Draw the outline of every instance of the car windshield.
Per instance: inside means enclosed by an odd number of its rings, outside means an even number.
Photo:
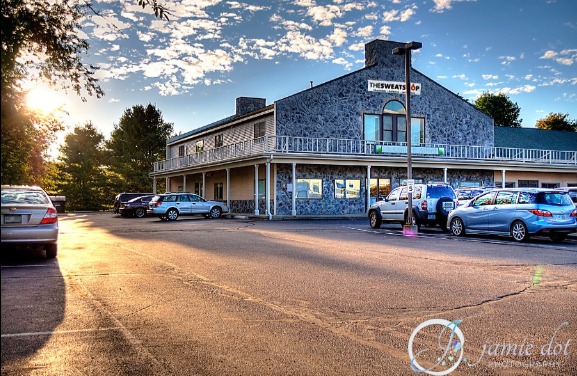
[[[49,204],[48,198],[41,192],[37,191],[2,191],[1,196],[1,204],[39,204],[43,205],[45,204]]]
[[[554,192],[539,192],[536,196],[536,203],[539,204],[553,205],[557,206],[561,206],[574,205],[568,194],[564,193]]]
[[[448,197],[454,199],[455,199],[455,194],[452,188],[448,186],[430,186],[428,190],[427,191],[427,198],[435,198]]]

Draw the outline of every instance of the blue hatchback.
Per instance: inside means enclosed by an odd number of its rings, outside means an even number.
[[[570,233],[577,231],[577,211],[568,193],[557,190],[532,188],[506,188],[489,191],[473,198],[470,202],[451,211],[448,217],[448,225],[454,235],[461,236],[467,233],[479,233],[504,235],[510,235],[514,240],[519,242],[526,241],[531,235],[547,235],[555,242],[563,241]]]

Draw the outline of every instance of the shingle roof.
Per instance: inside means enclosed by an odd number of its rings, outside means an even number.
[[[521,148],[530,149],[553,150],[573,151],[577,151],[577,132],[559,131],[543,130],[535,128],[517,128],[498,126],[494,126],[494,146],[499,147]]]

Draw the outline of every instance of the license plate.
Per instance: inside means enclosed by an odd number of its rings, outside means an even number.
[[[4,218],[4,222],[5,224],[12,223],[22,223],[22,219],[21,215],[5,215]]]
[[[452,202],[443,202],[443,208],[446,209],[453,209],[454,207],[454,203]]]

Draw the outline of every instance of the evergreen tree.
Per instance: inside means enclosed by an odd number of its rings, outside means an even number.
[[[161,112],[151,104],[146,106],[136,105],[125,111],[120,120],[118,125],[115,125],[110,139],[106,144],[110,152],[110,165],[112,172],[123,179],[117,183],[118,191],[135,192],[147,192],[152,191],[152,181],[149,175],[152,170],[154,162],[165,158],[166,142],[173,131],[173,124],[164,122]]]
[[[108,184],[107,173],[104,163],[107,158],[104,146],[104,137],[90,122],[82,126],[78,126],[69,134],[65,138],[65,142],[60,149],[61,157],[59,180],[58,184],[61,188],[62,193],[66,198],[67,210],[88,210],[97,211],[106,208],[113,193],[107,188]]]

